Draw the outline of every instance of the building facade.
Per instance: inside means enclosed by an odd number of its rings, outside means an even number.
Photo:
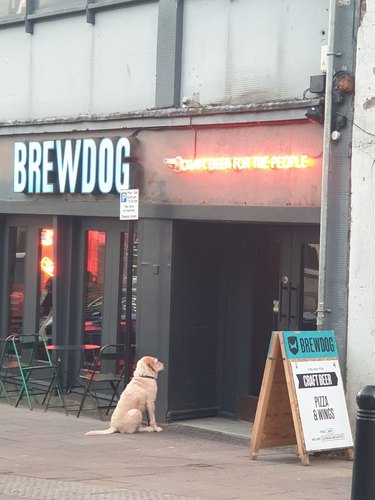
[[[327,43],[329,1],[274,0],[265,4],[249,0],[161,0],[157,1],[15,0],[0,9],[0,59],[4,77],[0,82],[0,187],[1,337],[12,331],[32,332],[44,329],[55,343],[127,341],[129,371],[135,358],[149,353],[165,361],[166,369],[160,379],[157,416],[160,420],[219,415],[249,419],[254,416],[271,330],[315,330],[318,305],[319,250],[323,139],[320,99],[324,93],[324,48]],[[120,219],[120,191],[139,189],[139,219],[134,221]],[[307,7],[310,23],[305,22]]]

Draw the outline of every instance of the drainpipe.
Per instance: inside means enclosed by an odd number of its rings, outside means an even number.
[[[331,330],[335,332],[341,368],[346,373],[348,299],[349,253],[350,214],[351,194],[351,156],[355,55],[359,8],[359,0],[330,0],[329,11],[329,24],[326,71],[325,118],[323,136],[323,153],[320,234],[320,264],[318,297],[317,326],[318,330]]]
[[[332,94],[333,66],[335,39],[336,0],[330,0],[329,13],[328,40],[326,64],[326,80],[325,103],[325,113],[323,139],[322,181],[321,190],[320,240],[319,275],[318,297],[317,324],[317,330],[325,330],[326,314],[330,312],[326,307],[326,289],[327,243],[328,185],[330,159],[331,141]]]

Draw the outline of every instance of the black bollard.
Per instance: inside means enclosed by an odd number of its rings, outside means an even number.
[[[353,467],[352,484],[351,500],[374,500],[375,496],[375,386],[368,385],[359,391],[356,398],[358,407],[356,424],[355,445],[355,451]]]

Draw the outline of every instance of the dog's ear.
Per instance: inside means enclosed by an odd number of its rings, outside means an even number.
[[[154,360],[157,358],[153,358],[149,356],[146,359],[146,364],[154,373],[155,371],[155,367],[157,359],[156,361]]]

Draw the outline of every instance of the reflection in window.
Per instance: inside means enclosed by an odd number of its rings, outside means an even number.
[[[0,0],[0,17],[7,17],[24,16],[26,11],[26,0]]]
[[[82,7],[86,5],[86,0],[34,0],[34,10],[45,9],[59,9],[80,6],[78,7]]]
[[[311,244],[307,243],[302,246],[302,280],[303,286],[302,307],[301,330],[316,330],[316,312],[318,308],[318,292],[319,270],[319,244]]]
[[[86,270],[85,297],[84,302],[85,310],[84,343],[93,343],[101,345],[102,314],[103,306],[104,276],[104,266],[106,237],[106,233],[101,231],[90,231],[86,232]]]
[[[129,246],[128,233],[122,233],[122,253],[123,257],[122,268],[122,285],[121,292],[120,315],[120,325],[118,343],[125,343],[127,311],[127,300],[128,278],[128,250]],[[131,323],[130,334],[131,356],[131,370],[134,371],[136,328],[137,298],[137,260],[138,240],[136,232],[133,237],[132,259],[131,306]]]
[[[47,336],[50,339],[52,335],[52,303],[53,297],[52,292],[53,280],[55,272],[54,257],[54,230],[51,228],[41,228],[39,234],[39,295],[40,299],[39,322],[40,333]]]
[[[22,333],[24,306],[24,294],[25,272],[26,242],[26,227],[11,227],[9,231],[9,317],[9,334]]]

